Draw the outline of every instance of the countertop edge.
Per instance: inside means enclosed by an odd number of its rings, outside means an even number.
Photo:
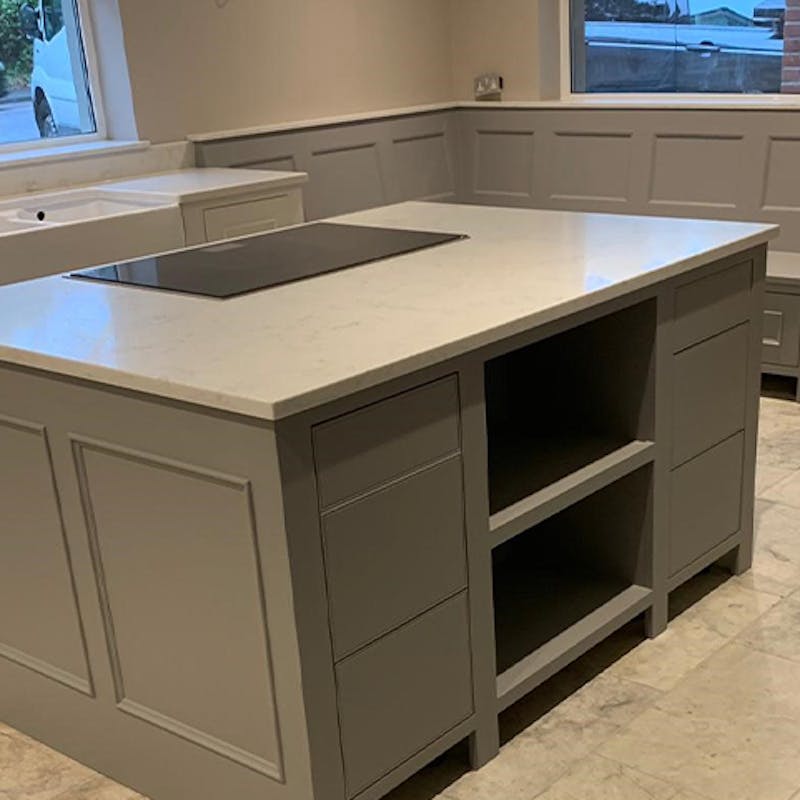
[[[149,189],[135,190],[124,188],[124,184],[137,180],[145,180],[148,176],[124,180],[116,180],[109,183],[98,184],[103,190],[122,193],[136,191],[155,196],[167,198],[179,204],[194,203],[233,197],[245,197],[249,194],[266,190],[277,190],[305,186],[309,180],[308,173],[300,172],[284,176],[270,178],[268,171],[263,178],[250,180],[234,185],[183,191],[178,190],[172,191],[164,189],[160,190]],[[158,177],[157,173],[151,177]]]

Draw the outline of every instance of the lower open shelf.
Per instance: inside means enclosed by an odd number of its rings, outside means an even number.
[[[516,581],[508,581],[495,600],[498,609],[496,631],[498,644],[497,657],[498,674],[497,689],[499,710],[507,707],[614,631],[650,607],[652,592],[649,588],[609,578],[587,579],[586,575],[569,574],[525,575],[519,570]]]
[[[498,704],[502,710],[651,605],[652,602],[652,465],[648,463],[494,547],[492,557]]]

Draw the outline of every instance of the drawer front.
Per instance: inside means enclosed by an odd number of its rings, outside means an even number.
[[[343,755],[348,797],[353,797],[471,715],[473,708],[471,664],[468,629],[467,597],[465,593],[450,600],[337,665],[337,687]]]
[[[297,218],[296,201],[290,193],[277,196],[211,208],[204,210],[204,219],[207,242],[216,241],[263,232],[287,225],[296,224],[303,221]]]
[[[451,376],[375,404],[315,427],[313,435],[318,487],[321,505],[325,508],[373,488],[431,462],[458,451],[460,438],[457,377]]]
[[[672,472],[670,527],[670,574],[674,574],[738,531],[741,525],[742,476],[744,434],[739,434]]]
[[[744,428],[745,424],[748,350],[749,346],[749,325],[744,324],[677,354],[674,358],[673,446],[672,465],[676,466],[685,462]]]
[[[677,288],[675,294],[675,322],[673,334],[674,348],[676,352],[747,320],[751,314],[751,293],[753,274],[753,265],[751,261],[746,261]]]
[[[322,516],[331,622],[335,656],[339,659],[430,608],[466,586],[466,564],[462,472],[461,458],[455,457]]]
[[[800,361],[800,296],[767,292],[765,300],[762,341],[762,363],[785,366],[797,366]]]

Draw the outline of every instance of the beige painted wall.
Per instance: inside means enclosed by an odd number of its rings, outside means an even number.
[[[457,100],[473,99],[473,78],[483,72],[499,72],[505,79],[504,100],[533,100],[542,96],[540,81],[540,55],[538,43],[540,10],[538,0],[451,0],[451,15],[454,93]]]
[[[119,0],[139,135],[155,142],[182,139],[188,134],[453,100],[450,0]]]

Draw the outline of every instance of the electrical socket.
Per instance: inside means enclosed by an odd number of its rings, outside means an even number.
[[[503,77],[496,73],[486,73],[476,77],[474,82],[475,96],[475,100],[501,100],[504,83]]]

